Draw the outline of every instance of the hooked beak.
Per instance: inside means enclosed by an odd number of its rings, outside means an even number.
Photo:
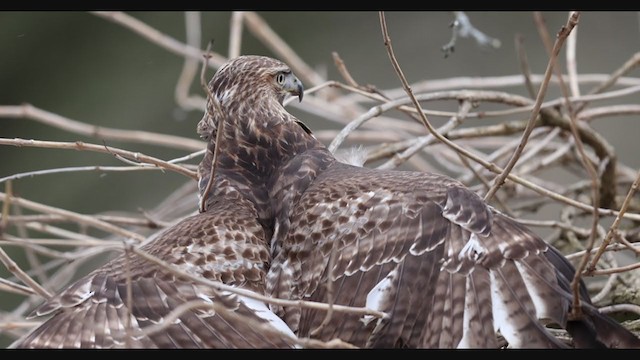
[[[284,90],[288,92],[289,94],[297,96],[300,102],[302,101],[304,93],[304,88],[302,82],[295,76],[293,74],[289,74],[288,79],[287,77],[287,82],[285,83]]]
[[[299,99],[299,102],[301,102],[303,98],[304,92],[304,88],[301,82],[298,79],[297,84],[297,88],[295,93],[294,91],[294,95],[296,95],[296,91]]]

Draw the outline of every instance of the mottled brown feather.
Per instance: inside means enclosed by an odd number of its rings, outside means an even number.
[[[235,297],[219,299],[215,291],[176,277],[166,270],[135,255],[130,255],[130,264],[132,279],[131,288],[133,301],[131,310],[126,307],[127,283],[126,258],[121,256],[77,282],[38,309],[34,314],[52,314],[51,318],[15,346],[20,347],[272,347],[292,346],[291,340],[274,328],[271,333],[252,329],[250,324],[265,324],[264,320],[254,314]],[[186,218],[161,234],[154,240],[141,248],[191,274],[219,281],[226,279],[227,284],[264,293],[264,281],[269,260],[266,242],[254,209],[236,192],[232,198],[230,192],[225,201],[219,201],[209,212]],[[178,305],[204,297],[222,305],[230,312],[240,317],[242,321],[226,316],[224,311],[217,313],[197,309],[185,312],[176,323],[167,326],[165,330],[144,337],[139,332],[148,326],[160,323]],[[126,326],[130,311],[133,337],[127,340]],[[186,253],[199,259],[198,265],[185,260]],[[237,218],[247,218],[241,222]]]
[[[495,347],[498,335],[506,335],[510,347],[565,347],[544,327],[548,322],[565,327],[571,294],[564,283],[558,283],[558,274],[569,270],[557,270],[544,255],[550,247],[532,232],[489,206],[480,198],[455,180],[435,174],[365,169],[334,162],[321,171],[301,195],[287,218],[289,231],[275,236],[274,264],[267,277],[268,290],[275,297],[328,301],[326,274],[332,272],[335,278],[350,286],[337,287],[333,296],[336,303],[366,305],[367,295],[391,272],[388,295],[375,309],[387,313],[387,318],[369,322],[361,317],[345,315],[317,336],[326,340],[336,337],[351,341],[358,346],[398,347]],[[324,318],[324,313],[288,308],[273,308],[301,336],[309,336],[311,330]],[[627,340],[623,346],[640,347],[640,341],[619,325],[617,329]],[[333,268],[328,268],[331,251],[336,246],[338,255]],[[378,322],[372,329],[370,322]],[[386,272],[376,273],[386,267]]]
[[[219,69],[209,85],[214,97],[208,101],[206,114],[198,125],[198,133],[209,142],[199,169],[199,188],[206,212],[178,223],[144,246],[144,250],[192,274],[285,299],[323,301],[333,300],[336,304],[373,308],[388,314],[384,319],[337,313],[319,330],[326,311],[290,306],[271,306],[289,326],[277,327],[275,317],[264,318],[241,297],[194,284],[134,255],[127,266],[123,256],[93,272],[36,310],[35,314],[53,316],[16,345],[23,347],[120,347],[124,346],[151,347],[288,347],[294,343],[280,330],[306,337],[317,331],[316,337],[323,340],[338,338],[358,346],[377,347],[496,347],[498,334],[504,335],[511,347],[563,347],[543,326],[549,321],[568,329],[578,346],[601,346],[640,347],[640,340],[590,305],[586,288],[582,285],[585,319],[566,321],[572,298],[569,284],[574,271],[569,262],[532,232],[492,208],[457,181],[437,174],[366,169],[339,163],[300,121],[285,111],[281,103],[287,94],[302,96],[302,86],[284,63],[267,57],[245,56],[233,59]],[[142,335],[143,328],[162,321],[169,311],[186,302],[204,298],[225,311],[197,309],[186,312],[164,330],[149,336]],[[130,269],[135,305],[127,309],[126,266]],[[133,337],[129,338],[124,326],[131,320]],[[329,267],[332,253],[336,255],[333,267]]]

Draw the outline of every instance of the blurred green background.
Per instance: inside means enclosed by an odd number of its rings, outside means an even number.
[[[97,16],[82,12],[0,12],[0,105],[15,105],[27,102],[42,109],[91,124],[124,129],[137,129],[196,138],[195,126],[203,114],[199,111],[186,112],[178,108],[174,99],[174,88],[182,67],[183,59],[144,39],[131,31]],[[445,59],[440,49],[451,37],[452,12],[388,12],[386,16],[394,49],[408,79],[414,81],[464,76],[496,76],[520,74],[514,43],[515,33],[523,34],[531,68],[534,73],[544,73],[548,59],[538,35],[531,12],[467,12],[473,24],[487,34],[501,40],[503,46],[497,50],[482,50],[470,39],[459,39],[453,54]],[[377,12],[261,12],[260,14],[282,38],[309,64],[332,79],[342,80],[334,67],[331,52],[337,51],[346,63],[353,77],[362,84],[372,84],[381,89],[401,86],[391,67],[382,40]],[[14,192],[23,197],[50,205],[90,214],[114,210],[134,211],[151,208],[187,180],[173,173],[145,172],[106,173],[84,172],[14,180]],[[577,49],[578,73],[611,73],[640,49],[639,16],[634,12],[583,12],[580,19]],[[85,152],[0,146],[0,177],[22,172],[56,167],[90,165],[123,165],[110,155]],[[640,167],[637,142],[639,120],[636,116],[603,119],[595,122],[594,127],[615,147],[621,161],[635,168]],[[0,118],[0,137],[101,143],[100,140],[75,135],[28,120]],[[214,39],[214,50],[226,56],[229,34],[230,12],[202,12],[202,48],[209,39]],[[185,39],[185,17],[183,12],[131,12],[132,16],[181,41]],[[184,155],[183,151],[109,141],[110,145],[166,159]],[[274,55],[245,29],[243,33],[242,54]],[[554,35],[566,21],[567,12],[543,12],[549,31]],[[313,130],[336,126],[320,122],[307,115],[300,115],[313,120],[306,122]],[[622,99],[622,103],[639,103],[636,94]],[[193,92],[203,94],[197,82],[192,87]],[[526,94],[522,86],[508,91]],[[555,88],[547,98],[559,95]],[[581,89],[585,94],[592,87],[586,86]]]

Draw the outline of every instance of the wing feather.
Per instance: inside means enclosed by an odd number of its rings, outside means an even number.
[[[511,347],[565,347],[544,328],[547,322],[564,325],[569,305],[565,282],[571,268],[556,270],[553,262],[544,255],[550,247],[527,229],[489,206],[479,197],[455,181],[438,175],[408,172],[370,170],[337,163],[320,174],[302,194],[288,217],[287,231],[277,235],[273,265],[268,276],[285,282],[267,281],[268,291],[279,298],[327,301],[326,283],[329,272],[335,278],[333,299],[338,305],[371,306],[389,315],[380,320],[344,315],[330,323],[330,329],[317,335],[326,340],[338,337],[362,346],[496,347],[498,332],[505,337]],[[299,336],[305,336],[324,319],[324,312],[284,308],[280,314]],[[333,268],[329,268],[331,251],[335,245],[338,255]],[[356,336],[352,328],[369,336]]]
[[[13,345],[15,347],[158,347],[162,348],[185,347],[290,347],[294,345],[293,334],[283,335],[284,326],[273,322],[277,317],[266,310],[247,307],[236,297],[221,296],[211,289],[194,285],[190,280],[175,277],[168,270],[134,255],[126,259],[123,254],[70,286],[33,313],[37,315],[51,314],[52,318]],[[264,293],[265,265],[268,261],[268,247],[254,210],[239,196],[228,201],[214,202],[208,212],[187,218],[160,234],[141,248],[187,272]],[[165,324],[168,315],[181,304],[194,300],[215,304],[217,310],[197,308],[182,312],[172,324]],[[164,324],[164,329],[147,335],[142,332],[147,326]],[[132,308],[127,307],[127,278],[131,275]],[[131,329],[126,329],[130,321]]]

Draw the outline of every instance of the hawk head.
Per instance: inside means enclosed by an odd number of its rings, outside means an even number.
[[[281,61],[263,56],[248,55],[234,58],[219,68],[209,84],[209,88],[214,99],[208,99],[207,106],[207,111],[198,125],[198,134],[204,138],[209,138],[214,130],[218,120],[225,117],[243,118],[248,114],[260,113],[261,116],[277,116],[286,113],[282,105],[285,98],[290,95],[297,96],[301,102],[303,97],[304,89],[301,81],[294,75],[289,67]],[[212,104],[213,100],[218,104]]]

